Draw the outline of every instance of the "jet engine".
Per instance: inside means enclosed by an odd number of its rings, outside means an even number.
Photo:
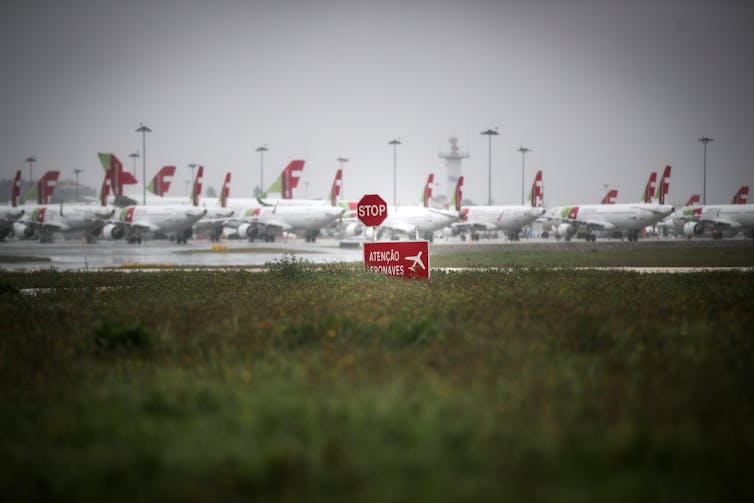
[[[256,225],[248,223],[243,223],[238,226],[238,233],[240,237],[244,237],[252,239],[256,237],[258,229]]]
[[[362,227],[359,223],[351,222],[346,225],[344,229],[345,235],[350,236],[356,236],[360,235],[362,231]]]
[[[704,234],[704,224],[699,222],[687,222],[683,227],[683,232],[685,236],[698,236]]]
[[[111,224],[106,224],[102,230],[102,234],[104,238],[109,239],[118,240],[124,238],[124,230],[122,226]]]
[[[557,234],[561,237],[569,239],[574,235],[576,231],[576,227],[570,223],[566,222],[562,222],[564,223],[559,224],[557,228]]]
[[[20,222],[13,222],[13,231],[16,236],[26,238],[31,238],[34,234],[34,230],[32,227]]]

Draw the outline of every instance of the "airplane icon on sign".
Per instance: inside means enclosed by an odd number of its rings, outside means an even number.
[[[421,258],[423,252],[419,250],[418,255],[405,257],[405,260],[414,262],[407,268],[413,272],[417,269],[416,268],[418,264],[422,269],[427,270]]]

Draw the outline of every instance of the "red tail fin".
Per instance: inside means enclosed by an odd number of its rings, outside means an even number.
[[[38,204],[48,204],[54,192],[60,173],[60,171],[47,171],[38,182],[37,200]]]
[[[660,181],[658,198],[660,204],[666,204],[665,202],[669,189],[669,185],[671,169],[671,165],[667,165],[664,170],[662,177]]]
[[[226,208],[229,195],[231,177],[231,173],[227,171],[220,194],[220,202],[222,208]]]
[[[301,171],[303,170],[305,161],[301,160],[292,160],[283,172],[282,183],[282,199],[293,199],[292,190],[298,186]]]
[[[456,211],[461,211],[462,199],[462,189],[464,178],[463,176],[459,176],[456,186],[455,191],[454,197],[455,201],[455,205],[454,207]]]
[[[330,194],[330,201],[332,206],[337,206],[337,201],[341,194],[342,186],[342,169],[337,169],[335,177],[332,186]]]
[[[148,190],[156,195],[161,197],[166,195],[172,182],[173,177],[176,170],[176,166],[163,166],[153,178],[147,189]]]
[[[686,203],[685,206],[691,206],[697,204],[701,201],[701,198],[699,194],[693,194]]]
[[[11,195],[12,206],[16,208],[18,204],[18,200],[20,196],[21,178],[21,172],[22,171],[18,170],[15,176],[12,188]]]
[[[618,194],[618,190],[616,189],[611,189],[603,198],[601,202],[601,204],[615,204]]]
[[[105,178],[104,176],[100,194],[100,203],[103,207],[107,206],[107,199],[109,195],[110,191],[110,178],[106,172]]]
[[[544,205],[543,179],[541,169],[536,174],[531,187],[529,198],[530,203],[532,207],[543,207]]]
[[[644,191],[641,202],[644,203],[651,203],[655,195],[656,189],[656,184],[657,172],[651,172]]]
[[[429,207],[430,201],[432,197],[432,186],[434,179],[434,174],[430,173],[424,187],[422,198],[422,202],[424,207]]]
[[[747,204],[749,191],[749,186],[742,186],[734,196],[730,204]]]
[[[193,187],[192,194],[192,202],[193,206],[198,206],[202,188],[203,170],[203,166],[200,165],[197,170],[196,176]]]

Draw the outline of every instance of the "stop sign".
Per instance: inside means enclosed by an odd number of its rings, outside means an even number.
[[[379,226],[384,221],[387,216],[387,204],[378,194],[369,194],[363,196],[357,205],[357,216],[364,225],[371,227]]]

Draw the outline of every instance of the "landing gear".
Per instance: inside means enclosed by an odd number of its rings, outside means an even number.
[[[320,233],[320,229],[315,229],[317,230],[312,230],[306,231],[306,235],[305,236],[306,242],[310,242],[312,243],[316,242],[316,240]]]

